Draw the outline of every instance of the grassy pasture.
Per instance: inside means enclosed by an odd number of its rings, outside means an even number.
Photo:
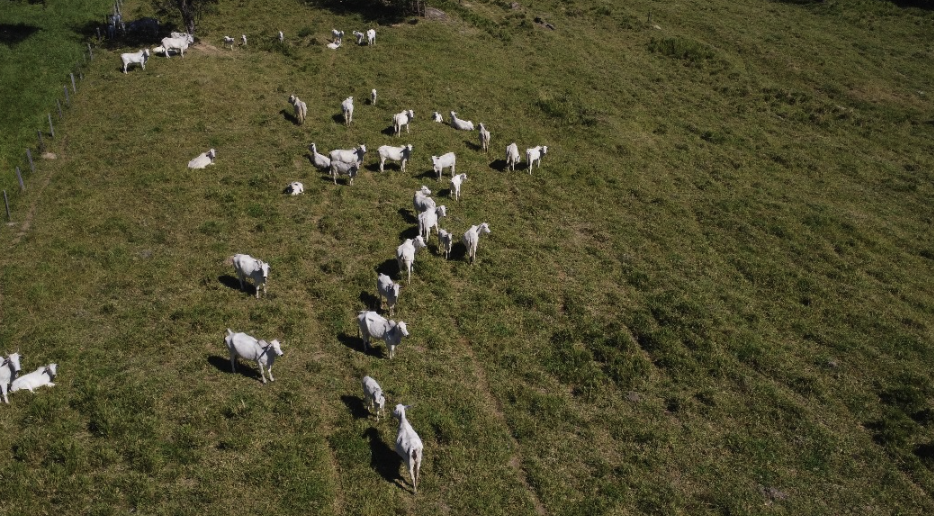
[[[0,498],[5,512],[203,514],[269,511],[320,514],[919,514],[931,512],[934,460],[932,361],[932,187],[932,13],[879,1],[827,2],[533,2],[516,11],[496,2],[437,3],[452,19],[412,24],[333,3],[223,1],[200,29],[201,42],[182,58],[159,58],[125,76],[119,71],[119,48],[101,50],[53,149],[61,159],[42,164],[29,200],[16,208],[18,225],[1,227],[0,348],[21,348],[25,371],[54,360],[61,371],[55,389],[15,394],[0,413]],[[410,196],[423,183],[450,209],[441,226],[460,236],[471,224],[491,223],[473,267],[465,263],[460,245],[449,262],[436,255],[436,238],[418,255],[412,283],[404,283],[398,316],[412,332],[391,362],[381,347],[362,353],[353,314],[374,304],[376,271],[395,274],[394,249],[415,231]],[[426,444],[421,491],[414,497],[393,450],[395,424],[365,417],[358,380],[366,373],[381,381],[390,403],[414,403],[408,417]],[[263,387],[246,362],[232,375],[221,340],[226,327],[285,343],[274,383]],[[367,144],[366,171],[350,186],[336,185],[309,165],[305,147],[313,141],[323,150]],[[259,301],[238,289],[224,258],[243,251],[271,262],[270,294]],[[428,156],[454,150],[468,179],[461,202],[446,199],[447,182],[435,183]],[[550,146],[540,171],[499,172],[503,146]],[[486,123],[493,134],[493,154],[476,150],[477,137],[429,121],[435,110]],[[408,171],[374,172],[377,146],[389,143],[416,147]],[[332,27],[361,31],[379,23],[376,47],[323,48]],[[411,135],[385,135],[392,114],[415,109]],[[216,166],[189,172],[184,163],[212,146],[219,152]],[[290,121],[289,93],[308,103],[309,119],[301,128]],[[339,102],[350,94],[357,100],[353,126],[339,123]],[[223,35],[250,37],[248,48],[222,49]],[[280,190],[293,179],[305,183],[305,195],[286,198]],[[149,14],[147,5],[127,3],[131,18]],[[376,107],[364,101],[373,87],[380,91]],[[536,25],[537,15],[556,26],[555,32]],[[272,41],[277,29],[287,34],[285,46]]]
[[[12,194],[11,203],[18,204],[21,200],[15,174],[15,166],[28,170],[25,154],[27,146],[35,153],[37,144],[36,130],[42,130],[44,139],[49,137],[47,114],[52,114],[54,124],[59,124],[55,99],[60,100],[67,111],[62,86],[70,84],[69,73],[77,73],[86,63],[86,50],[88,27],[100,24],[112,2],[105,0],[75,0],[66,2],[51,1],[41,4],[22,1],[7,1],[0,9],[0,94],[4,103],[0,113],[0,186]]]

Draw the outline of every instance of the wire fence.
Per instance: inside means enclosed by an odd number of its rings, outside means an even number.
[[[48,124],[47,128],[44,124],[36,129],[36,139],[35,146],[26,146],[23,153],[25,160],[14,166],[19,190],[10,192],[3,188],[2,192],[7,222],[13,224],[10,200],[13,195],[27,196],[27,187],[30,183],[29,178],[37,173],[37,162],[57,140],[55,126],[56,122],[62,121],[77,99],[79,88],[84,79],[84,73],[93,61],[95,46],[89,41],[82,58],[73,65],[71,71],[63,78],[62,95],[54,99],[54,112],[51,103],[44,119]],[[123,1],[115,0],[112,9],[112,14],[106,16],[104,25],[96,30],[96,43],[100,44],[106,38],[113,39],[127,31],[122,21]],[[58,115],[53,119],[53,113]]]

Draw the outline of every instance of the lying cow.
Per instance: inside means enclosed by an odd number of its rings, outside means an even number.
[[[32,372],[25,375],[20,376],[12,382],[10,390],[11,393],[19,390],[24,389],[34,392],[33,390],[42,386],[47,386],[51,387],[55,385],[53,382],[57,374],[57,364],[51,363]]]

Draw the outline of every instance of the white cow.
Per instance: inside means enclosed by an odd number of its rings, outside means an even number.
[[[405,173],[407,161],[410,159],[413,146],[410,144],[401,147],[387,146],[382,146],[378,148],[378,153],[380,157],[380,172],[384,172],[384,164],[387,160],[400,161],[401,163],[401,171]]]
[[[359,335],[363,341],[365,350],[370,348],[369,340],[372,338],[383,339],[389,349],[390,359],[394,358],[394,353],[395,347],[401,343],[402,338],[409,336],[405,322],[398,322],[386,319],[375,312],[371,311],[361,311],[358,315]]]
[[[467,249],[467,257],[469,260],[471,265],[474,263],[480,235],[491,233],[488,223],[485,222],[481,224],[472,226],[463,236],[462,241]]]
[[[302,183],[297,181],[291,183],[286,187],[285,192],[293,196],[296,196],[303,193],[304,189]]]
[[[349,125],[352,121],[354,107],[353,104],[353,98],[352,96],[342,101],[341,107],[345,125]]]
[[[161,42],[166,58],[169,58],[172,50],[178,50],[181,56],[184,57],[184,52],[194,41],[193,37],[189,34],[185,33],[172,33],[174,37],[163,38]]]
[[[461,189],[462,183],[467,180],[467,174],[459,174],[452,176],[451,181],[452,187],[451,192],[451,196],[455,198],[455,200],[459,200],[461,196]]]
[[[515,166],[520,162],[520,156],[517,144],[514,142],[507,146],[506,151],[506,163],[512,172],[515,170]]]
[[[34,392],[34,390],[42,386],[47,386],[52,387],[56,385],[53,382],[57,374],[57,364],[53,363],[46,366],[41,367],[34,371],[25,375],[21,375],[12,382],[10,389],[10,393],[25,389]]]
[[[320,170],[329,170],[330,168],[331,161],[329,157],[322,154],[318,153],[315,142],[309,145],[309,149],[312,154],[313,163],[316,168]]]
[[[145,65],[150,55],[149,49],[143,49],[134,53],[125,53],[121,54],[121,58],[123,65],[123,71],[126,75],[129,64],[139,64],[144,71],[145,69]]]
[[[541,166],[541,157],[547,154],[548,146],[537,146],[532,148],[527,149],[526,153],[526,157],[528,162],[529,168],[529,174],[532,175],[532,169],[533,165],[537,160],[539,169]]]
[[[375,45],[376,37],[376,33],[375,29],[369,29],[366,33],[368,46],[369,45]]]
[[[372,412],[375,408],[377,424],[379,421],[380,415],[384,408],[385,400],[380,386],[371,376],[365,376],[362,380],[362,385],[364,393],[364,398],[368,411]]]
[[[227,259],[225,263],[232,264],[234,267],[240,283],[240,289],[243,290],[245,285],[245,278],[252,278],[256,289],[256,298],[260,298],[260,289],[262,289],[263,293],[268,295],[267,286],[270,271],[269,264],[246,254],[237,254]]]
[[[408,135],[409,131],[410,122],[414,119],[414,110],[406,110],[393,115],[393,124],[394,134],[398,137],[401,133],[401,129],[404,125]]]
[[[456,112],[452,111],[450,112],[451,120],[451,126],[458,130],[465,130],[470,131],[474,130],[474,125],[472,121],[459,119],[456,115]]]
[[[225,47],[229,45],[231,50],[232,50],[235,42],[235,39],[229,36],[225,36],[223,37],[224,45]]]
[[[395,446],[396,452],[402,459],[408,470],[413,483],[413,492],[417,494],[417,488],[420,466],[423,456],[423,443],[406,418],[405,411],[411,407],[398,404],[392,414],[399,420],[399,426]]]
[[[450,168],[452,176],[455,174],[456,157],[454,152],[449,152],[439,157],[437,156],[431,156],[433,164],[433,168],[437,175],[436,180],[440,181],[441,176],[442,177],[444,168]]]
[[[189,161],[188,168],[195,169],[204,169],[209,165],[213,165],[216,158],[216,151],[212,148]]]
[[[18,353],[14,353],[3,359],[0,365],[0,392],[2,392],[3,400],[5,403],[9,404],[7,395],[11,382],[15,380],[18,374],[21,370],[20,357]]]
[[[236,333],[228,328],[224,341],[229,352],[232,372],[236,371],[236,360],[238,356],[248,360],[256,361],[261,373],[263,384],[267,383],[264,372],[264,365],[268,371],[270,381],[275,381],[272,372],[272,368],[276,357],[284,355],[278,340],[270,341],[260,340],[241,332]]]
[[[303,125],[307,116],[307,107],[306,103],[300,100],[296,95],[292,94],[289,98],[289,102],[293,107],[294,115],[300,125]]]

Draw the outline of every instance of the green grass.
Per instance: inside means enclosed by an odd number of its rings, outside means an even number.
[[[28,173],[29,169],[25,149],[30,148],[35,160],[39,160],[37,131],[42,131],[45,144],[49,143],[50,134],[47,115],[52,114],[53,124],[60,124],[55,100],[60,101],[66,114],[69,109],[62,86],[68,85],[70,97],[74,95],[71,90],[69,73],[75,73],[76,82],[87,63],[87,44],[95,26],[100,24],[112,3],[105,0],[66,1],[52,1],[37,3],[24,1],[6,2],[0,13],[0,89],[4,106],[0,113],[0,127],[4,128],[0,136],[0,188],[7,190],[14,206],[25,202],[20,194],[14,169],[18,166]]]
[[[16,393],[0,415],[0,497],[9,513],[36,512],[180,514],[278,512],[289,514],[760,514],[929,514],[934,483],[931,243],[932,153],[930,12],[877,1],[807,4],[788,2],[533,2],[514,12],[503,2],[438,3],[453,19],[380,25],[376,47],[324,49],[332,27],[356,31],[376,25],[381,13],[277,0],[260,4],[223,1],[198,31],[202,43],[180,59],[153,58],[145,71],[119,72],[119,48],[101,50],[53,148],[61,158],[42,163],[34,188],[35,212],[17,205],[17,225],[0,227],[0,241],[12,242],[29,216],[31,227],[0,257],[0,349],[21,348],[26,371],[55,360],[61,373],[56,387],[35,394]],[[398,315],[411,331],[394,358],[362,354],[353,315],[373,300],[377,270],[395,273],[393,250],[412,231],[411,196],[424,183],[449,210],[441,225],[459,236],[471,225],[489,221],[493,234],[482,238],[476,265],[437,257],[435,240],[418,255],[412,282],[403,286]],[[390,403],[412,403],[409,418],[426,445],[420,493],[413,497],[393,450],[395,424],[362,417],[359,380],[366,373],[381,381]],[[262,387],[248,363],[231,375],[221,337],[227,327],[284,342],[274,384]],[[304,153],[312,141],[322,150],[367,144],[367,169],[350,188],[314,171]],[[231,287],[225,257],[243,251],[271,262],[270,294],[260,301]],[[428,156],[454,150],[468,179],[460,203],[438,195]],[[510,143],[550,146],[541,169],[501,173],[490,166]],[[494,153],[476,151],[476,135],[429,122],[430,112],[451,110],[491,129]],[[412,142],[415,155],[407,173],[370,171],[377,146]],[[400,109],[415,109],[412,134],[397,138],[380,134]],[[212,146],[218,150],[218,164],[198,172],[184,169],[186,161]],[[290,92],[309,104],[308,121],[301,128],[288,121]],[[352,127],[333,119],[348,94],[357,100]],[[223,50],[222,36],[249,35],[250,47]],[[285,197],[280,191],[294,179],[305,183],[305,196]],[[377,107],[363,102],[374,87],[380,91]],[[130,3],[131,18],[150,13]]]

